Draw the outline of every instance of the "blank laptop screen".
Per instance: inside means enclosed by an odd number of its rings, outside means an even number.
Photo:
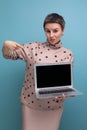
[[[37,88],[43,88],[56,87],[67,86],[71,85],[71,64],[53,64],[55,65],[51,64],[53,65],[44,65],[36,66],[36,78]]]

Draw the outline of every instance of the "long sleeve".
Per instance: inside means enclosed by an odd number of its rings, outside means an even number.
[[[15,49],[16,50],[11,50],[5,47],[5,44],[2,49],[2,53],[4,58],[9,59],[15,60],[19,59],[26,60],[26,56],[24,48],[24,45],[23,48]]]

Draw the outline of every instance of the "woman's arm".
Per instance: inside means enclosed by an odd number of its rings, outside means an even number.
[[[8,40],[4,42],[2,49],[3,56],[8,59],[14,59],[12,60],[21,59],[26,60],[25,51],[24,50],[24,46],[19,44],[19,43],[12,41],[8,41]]]
[[[12,51],[17,50],[15,49],[23,48],[23,46],[13,41],[5,41],[2,49],[3,55],[9,55],[9,52]]]

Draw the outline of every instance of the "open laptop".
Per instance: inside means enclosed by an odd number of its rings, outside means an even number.
[[[74,88],[73,85],[73,68],[71,63],[69,62],[67,63],[62,63],[46,64],[35,64],[34,67],[35,84],[35,90],[37,99],[38,98],[49,98],[57,96],[60,96],[64,94],[65,95],[70,97],[71,96],[80,95],[81,93],[81,92]]]

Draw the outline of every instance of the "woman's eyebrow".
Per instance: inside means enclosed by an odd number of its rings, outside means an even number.
[[[45,30],[56,30],[60,28],[52,28],[54,29],[45,28]]]

